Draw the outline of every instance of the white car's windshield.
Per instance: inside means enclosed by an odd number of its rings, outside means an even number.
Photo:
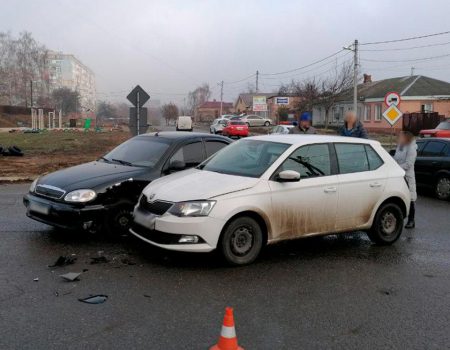
[[[228,146],[204,163],[199,166],[200,169],[227,174],[251,177],[260,177],[290,145],[288,144],[265,141],[257,140],[241,140]]]

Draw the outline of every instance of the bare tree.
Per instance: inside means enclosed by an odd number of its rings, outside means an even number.
[[[64,115],[73,112],[77,113],[80,109],[80,96],[78,91],[74,91],[66,87],[62,87],[54,90],[52,94],[52,99],[54,107],[61,110]]]
[[[0,33],[0,98],[7,101],[9,105],[31,105],[31,86],[33,83],[33,102],[49,103],[49,78],[46,69],[47,48],[35,41],[30,32],[22,32],[17,39],[12,37],[10,33]]]
[[[291,81],[291,83],[283,85],[279,88],[279,95],[291,96],[300,97],[296,107],[300,112],[311,111],[314,105],[319,102],[320,94],[320,84],[315,78],[311,78],[303,81]]]
[[[211,91],[209,86],[206,82],[188,94],[188,105],[187,107],[190,115],[195,117],[196,112],[197,108],[209,99],[211,95]]]
[[[169,125],[171,120],[175,120],[178,116],[179,114],[178,107],[173,103],[171,102],[167,104],[164,104],[161,108],[162,115],[163,117],[166,121],[166,125]]]
[[[322,81],[320,85],[320,97],[316,104],[324,107],[325,111],[325,128],[329,127],[330,117],[330,111],[333,106],[341,94],[347,91],[351,88],[353,82],[352,63],[348,63],[343,65],[340,69],[336,67],[331,75]]]

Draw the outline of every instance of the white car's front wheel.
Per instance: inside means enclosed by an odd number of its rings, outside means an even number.
[[[381,245],[389,245],[395,242],[400,236],[402,232],[403,228],[403,220],[404,220],[402,211],[398,205],[394,203],[386,203],[381,206],[378,210],[375,216],[371,229],[367,233],[370,239],[375,243]]]
[[[229,264],[234,265],[244,265],[253,262],[259,254],[263,245],[263,233],[261,228],[257,221],[250,217],[243,216],[235,219],[228,223],[222,234],[218,247],[222,255]]]

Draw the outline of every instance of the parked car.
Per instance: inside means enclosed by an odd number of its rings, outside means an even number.
[[[240,265],[252,262],[266,244],[294,238],[360,230],[364,230],[375,243],[387,245],[396,241],[402,233],[403,221],[409,212],[410,194],[404,178],[405,173],[377,141],[324,135],[312,135],[306,138],[295,135],[265,135],[240,140],[223,149],[194,169],[161,178],[145,188],[139,202],[134,211],[134,223],[130,231],[145,242],[170,250],[197,252],[207,252],[217,249],[230,264]]]
[[[439,199],[446,200],[450,200],[450,139],[440,138],[434,138],[430,139],[421,139],[417,140],[418,149],[418,153],[415,166],[416,183],[421,186],[432,188]]]
[[[421,130],[419,134],[420,137],[435,137],[446,138],[450,138],[450,119],[446,119],[448,120],[443,121],[434,129]]]
[[[295,126],[291,125],[275,125],[270,132],[270,134],[289,134],[289,130]]]
[[[188,116],[180,116],[177,118],[176,125],[176,130],[179,131],[193,131],[193,124],[192,117]]]
[[[50,173],[35,180],[23,200],[27,210],[28,217],[59,228],[82,229],[93,231],[104,229],[112,233],[127,233],[133,208],[143,188],[152,181],[162,176],[197,165],[220,149],[228,145],[231,141],[224,137],[200,133],[180,132],[160,132],[137,136],[123,143],[98,160]]]
[[[222,134],[223,136],[234,137],[247,137],[249,133],[248,125],[244,122],[239,120],[232,120],[227,122],[227,123],[222,130]]]
[[[267,118],[264,118],[260,116],[256,115],[248,115],[240,118],[240,120],[246,122],[249,127],[258,126],[269,126],[273,124],[272,120]]]
[[[230,119],[224,118],[218,118],[217,120],[216,118],[210,126],[210,133],[214,134],[218,134],[222,133],[223,128],[224,128],[229,120]]]

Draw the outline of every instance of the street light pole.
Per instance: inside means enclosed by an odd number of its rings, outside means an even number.
[[[220,97],[220,117],[222,116],[223,112],[223,89],[224,81],[222,80],[220,84],[221,88]]]
[[[358,76],[358,41],[359,40],[355,39],[354,44],[354,50],[353,48],[354,54],[354,64],[353,87],[354,91],[353,92],[353,106],[354,112],[357,116],[357,86],[358,80],[357,82]]]

